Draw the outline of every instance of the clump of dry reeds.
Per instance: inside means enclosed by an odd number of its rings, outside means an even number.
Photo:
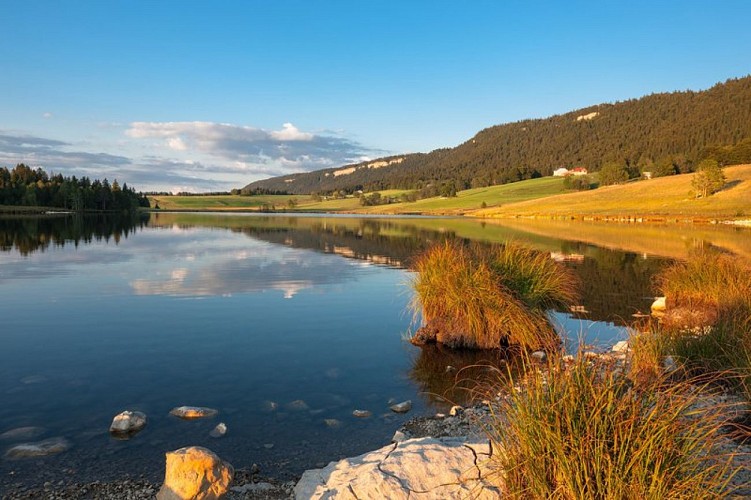
[[[421,312],[426,326],[416,336],[417,342],[434,341],[454,347],[490,349],[508,345],[529,349],[550,347],[556,343],[557,336],[546,315],[546,309],[571,304],[576,298],[577,282],[570,270],[550,259],[548,255],[513,243],[492,246],[466,245],[456,242],[446,242],[433,247],[417,258],[414,267],[416,272],[412,284],[415,291],[414,310]]]
[[[496,452],[493,460],[509,497],[526,499],[635,498],[643,499],[720,497],[733,473],[726,457],[718,457],[717,451],[725,408],[698,404],[702,393],[689,383],[664,384],[657,390],[637,390],[626,375],[579,356],[569,368],[550,364],[547,370],[528,373],[520,388],[510,390],[508,398],[502,400],[489,430]]]

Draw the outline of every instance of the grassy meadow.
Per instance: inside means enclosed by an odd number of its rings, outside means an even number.
[[[709,219],[716,218],[731,219],[751,216],[751,165],[725,167],[726,185],[720,192],[706,198],[696,198],[689,195],[692,190],[691,182],[695,174],[678,175],[647,180],[633,181],[627,184],[601,187],[595,190],[569,193],[494,207],[471,212],[471,215],[486,217],[561,217],[566,218],[603,217],[655,217],[659,219]]]
[[[527,180],[509,184],[464,190],[450,198],[436,197],[410,202],[363,206],[357,197],[317,200],[308,195],[267,195],[245,196],[230,195],[208,196],[151,196],[150,201],[165,210],[202,211],[256,211],[272,208],[276,211],[299,212],[335,212],[374,214],[466,215],[487,218],[568,218],[581,219],[636,218],[676,221],[749,218],[751,213],[751,164],[724,168],[727,181],[725,188],[712,196],[698,199],[690,195],[694,173],[647,180],[632,181],[623,185],[607,186],[589,191],[571,192],[564,189],[562,177],[549,177]],[[385,190],[379,192],[383,198],[398,198],[406,190]]]

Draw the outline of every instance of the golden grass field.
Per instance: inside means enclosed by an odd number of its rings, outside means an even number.
[[[474,211],[470,215],[485,217],[528,217],[583,218],[589,216],[597,218],[640,217],[654,217],[660,219],[727,219],[751,217],[751,164],[724,168],[727,184],[722,191],[706,198],[696,198],[689,195],[692,190],[691,183],[694,173],[632,182],[622,185],[601,187],[596,190],[563,194]]]

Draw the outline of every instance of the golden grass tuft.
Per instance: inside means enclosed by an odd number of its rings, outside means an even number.
[[[494,445],[494,464],[503,480],[509,497],[526,499],[633,498],[645,499],[718,497],[723,494],[732,475],[729,457],[718,456],[718,446],[725,409],[720,406],[700,406],[700,392],[687,383],[661,385],[659,389],[637,390],[621,372],[579,356],[571,366],[565,368],[551,364],[546,371],[528,374],[518,390],[511,390],[509,396],[501,402],[489,432]]]
[[[416,273],[412,283],[415,294],[413,309],[422,313],[423,322],[435,329],[435,341],[454,347],[490,349],[508,345],[530,348],[552,347],[556,342],[557,337],[545,313],[547,308],[572,302],[576,295],[576,279],[570,271],[553,261],[546,255],[513,243],[492,246],[466,245],[455,242],[445,242],[431,248],[416,259],[414,267]]]

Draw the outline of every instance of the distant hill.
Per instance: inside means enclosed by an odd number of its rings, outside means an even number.
[[[581,166],[596,172],[605,162],[614,161],[628,166],[633,170],[650,169],[656,164],[668,164],[681,172],[690,172],[699,159],[719,152],[722,146],[737,144],[751,136],[751,76],[726,81],[704,91],[687,91],[655,94],[614,104],[600,104],[543,119],[532,119],[486,128],[459,146],[422,153],[398,155],[352,165],[255,181],[242,189],[246,192],[255,190],[301,194],[321,192],[392,189],[417,189],[436,183],[453,183],[457,190],[500,184],[551,174],[555,168]]]

